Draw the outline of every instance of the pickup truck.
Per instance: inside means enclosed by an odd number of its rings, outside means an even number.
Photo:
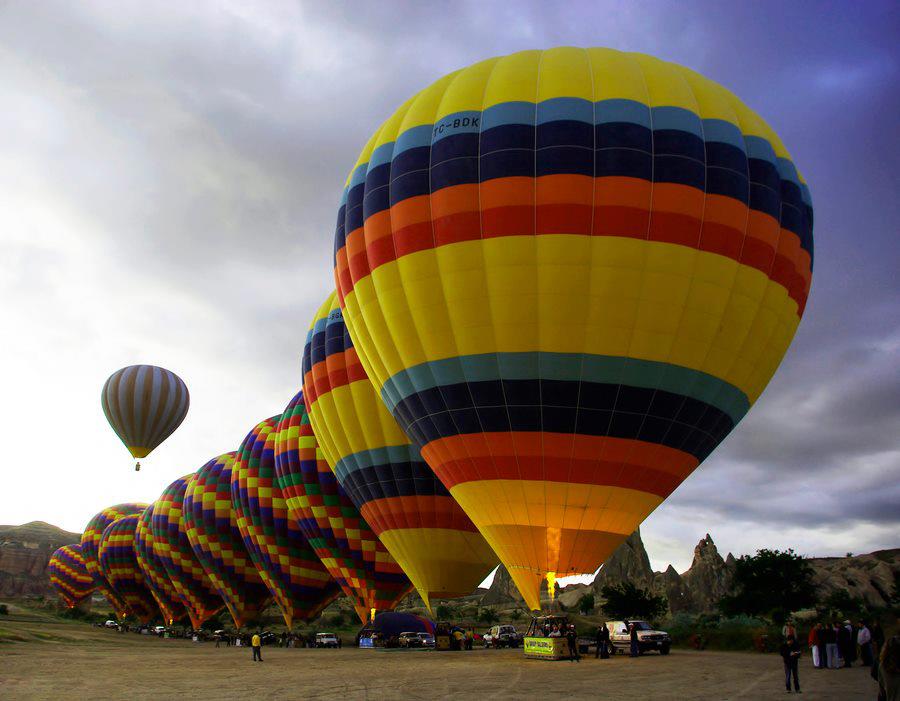
[[[315,648],[338,648],[338,640],[335,634],[331,633],[317,633],[315,640]]]
[[[510,625],[496,625],[491,628],[483,637],[484,648],[492,647],[495,648],[505,647],[516,648],[520,646],[523,636],[519,634],[514,626]]]
[[[621,652],[625,654],[630,654],[630,636],[629,625],[633,624],[638,634],[638,646],[640,655],[653,649],[664,655],[670,654],[671,638],[667,632],[655,630],[648,622],[641,620],[620,620],[618,621],[608,621],[606,625],[610,632],[610,640],[613,652]]]

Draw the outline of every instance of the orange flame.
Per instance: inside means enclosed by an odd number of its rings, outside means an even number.
[[[547,527],[548,567],[555,568],[546,573],[546,580],[548,584],[548,591],[551,601],[555,599],[555,587],[556,573],[555,569],[559,564],[559,559],[561,540],[561,529],[554,527]]]
[[[375,609],[374,607],[370,609],[370,621],[374,621],[376,613],[376,607]]]
[[[555,598],[555,592],[556,572],[546,572],[546,579],[548,586],[548,592],[552,602]]]

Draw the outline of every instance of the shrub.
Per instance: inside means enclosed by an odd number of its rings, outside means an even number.
[[[615,618],[639,618],[654,619],[664,614],[668,607],[667,599],[663,596],[657,596],[646,590],[636,587],[632,582],[625,582],[619,585],[605,585],[600,592],[606,600],[602,607],[607,614]]]
[[[9,614],[8,607],[6,604],[0,604],[0,615],[7,615]]]

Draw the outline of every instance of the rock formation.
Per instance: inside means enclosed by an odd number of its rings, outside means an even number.
[[[861,599],[870,607],[885,607],[889,605],[895,584],[900,580],[900,549],[889,549],[863,555],[839,558],[812,558],[807,561],[813,569],[813,580],[820,597],[824,598],[833,592],[839,590],[846,590],[852,597]]]
[[[19,526],[0,526],[0,597],[36,596],[53,594],[47,573],[49,558],[56,549],[63,545],[80,542],[80,534],[68,532],[46,523],[37,521]]]

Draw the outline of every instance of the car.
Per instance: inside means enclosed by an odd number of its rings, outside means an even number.
[[[107,628],[118,628],[119,626],[118,622],[110,619],[105,622],[104,625]]]
[[[488,633],[484,634],[482,640],[485,648],[493,647],[498,648],[504,647],[517,648],[521,644],[523,636],[519,634],[516,628],[511,625],[497,625],[492,627]]]
[[[336,648],[339,646],[337,636],[332,633],[316,633],[315,646],[317,648]]]
[[[429,633],[423,633],[421,632],[417,634],[419,641],[419,645],[424,648],[434,648],[436,644],[435,636]]]
[[[152,630],[153,633],[159,636],[163,636],[167,631],[166,627],[161,625],[156,625]]]
[[[671,638],[667,632],[655,630],[647,621],[630,619],[615,621],[607,621],[606,625],[610,632],[610,640],[613,652],[630,653],[630,638],[629,625],[633,624],[638,633],[638,646],[640,655],[653,649],[664,655],[669,655],[671,644]]]
[[[408,648],[419,647],[421,642],[417,632],[402,632],[399,637],[398,642],[400,647]]]
[[[260,634],[261,644],[264,645],[271,645],[276,644],[278,639],[274,632],[269,631],[265,631]]]

